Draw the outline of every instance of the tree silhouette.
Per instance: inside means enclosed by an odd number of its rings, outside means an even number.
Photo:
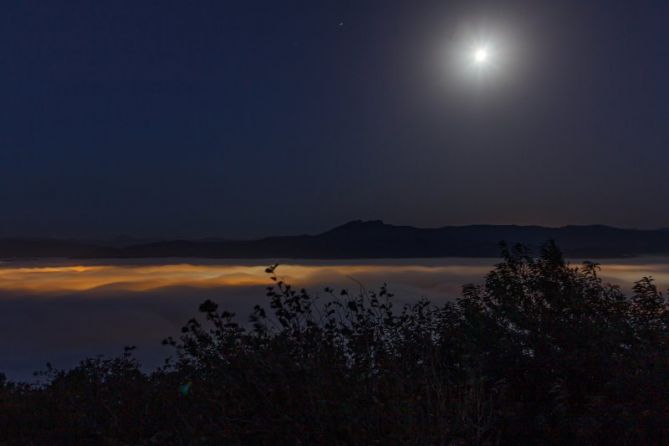
[[[203,318],[188,321],[178,338],[165,341],[176,353],[163,367],[148,374],[141,371],[130,350],[117,359],[91,358],[70,371],[47,369],[45,385],[18,384],[0,380],[0,437],[5,444],[419,444],[663,444],[669,441],[669,344],[667,340],[667,302],[649,277],[637,281],[629,298],[617,287],[602,283],[597,264],[568,265],[555,243],[549,241],[535,258],[523,246],[502,247],[502,260],[479,286],[465,285],[460,299],[438,307],[423,301],[397,308],[388,289],[351,293],[329,289],[319,298],[280,281],[276,264],[266,269],[273,283],[268,288],[269,310],[257,305],[246,324],[208,300],[199,307]]]

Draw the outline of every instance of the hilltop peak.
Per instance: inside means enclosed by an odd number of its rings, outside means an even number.
[[[373,230],[377,230],[381,228],[392,227],[392,225],[385,224],[382,220],[353,220],[336,227],[329,230],[324,233],[354,232]]]

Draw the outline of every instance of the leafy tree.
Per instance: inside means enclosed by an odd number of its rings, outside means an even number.
[[[4,444],[394,444],[421,445],[572,444],[664,444],[669,442],[669,355],[667,302],[649,277],[637,281],[629,298],[617,287],[602,283],[598,264],[568,265],[556,245],[549,241],[535,258],[524,247],[502,247],[502,260],[479,286],[466,285],[459,300],[437,307],[424,300],[397,309],[386,286],[375,292],[361,291],[355,294],[327,289],[321,299],[280,281],[274,265],[266,269],[273,283],[267,290],[269,309],[257,305],[246,324],[208,300],[199,307],[203,318],[188,321],[178,338],[164,341],[175,349],[175,357],[153,373],[143,373],[129,348],[119,359],[89,358],[70,371],[47,369],[44,385],[16,384],[0,378],[0,441]]]

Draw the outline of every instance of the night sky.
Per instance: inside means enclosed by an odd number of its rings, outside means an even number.
[[[0,9],[0,235],[110,237],[122,234],[144,237],[244,237],[321,231],[353,219],[382,219],[389,223],[425,226],[478,223],[559,225],[600,223],[628,227],[669,227],[669,177],[669,1],[389,1],[90,1],[4,1]],[[483,72],[468,67],[462,55],[481,39],[495,47],[494,63]]]

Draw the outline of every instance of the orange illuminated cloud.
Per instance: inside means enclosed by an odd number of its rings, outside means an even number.
[[[268,285],[270,282],[264,266],[169,264],[167,265],[114,265],[34,266],[6,267],[0,268],[0,290],[7,290],[33,293],[80,292],[106,288],[115,290],[144,291],[168,287],[187,287],[204,288],[254,286]],[[302,286],[327,283],[340,282],[343,278],[377,276],[391,278],[398,275],[424,275],[445,274],[455,275],[479,273],[484,274],[490,267],[468,266],[371,265],[282,265],[277,271],[281,279]]]
[[[10,263],[0,267],[0,291],[7,291],[31,294],[74,293],[98,290],[130,291],[139,292],[174,287],[213,288],[263,286],[271,283],[263,265],[186,264],[108,265],[46,265],[32,264],[16,265]],[[306,287],[326,285],[351,287],[356,288],[361,284],[373,286],[386,282],[409,285],[418,289],[438,291],[448,285],[450,291],[458,291],[461,284],[473,282],[480,283],[485,275],[493,267],[491,259],[467,260],[450,259],[426,265],[401,264],[341,264],[281,265],[277,270],[280,279],[297,286]],[[615,283],[628,284],[647,274],[653,275],[660,284],[669,283],[669,266],[665,263],[629,263],[603,265],[602,277]]]

